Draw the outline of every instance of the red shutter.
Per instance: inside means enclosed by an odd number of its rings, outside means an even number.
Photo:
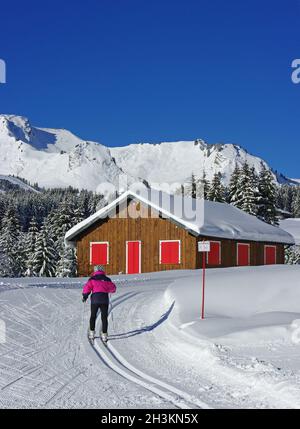
[[[246,266],[250,265],[250,246],[247,244],[238,243],[237,248],[237,265],[240,266]]]
[[[108,264],[108,243],[91,243],[91,253],[90,262],[93,266],[99,264],[104,265]]]
[[[164,241],[160,242],[160,263],[163,264],[179,264],[180,262],[180,242],[178,241]]]
[[[276,264],[276,247],[274,246],[265,246],[265,264],[267,265]]]
[[[221,263],[221,249],[220,244],[221,243],[217,242],[210,241],[210,252],[208,252],[208,256],[207,261],[208,265],[220,265]]]

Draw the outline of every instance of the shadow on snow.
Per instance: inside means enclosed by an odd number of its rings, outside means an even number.
[[[158,321],[153,324],[143,327],[142,328],[127,332],[118,334],[109,335],[109,339],[110,341],[124,338],[128,338],[134,336],[139,335],[145,332],[149,332],[153,330],[167,320],[173,309],[175,304],[175,300],[168,310],[162,315]]]

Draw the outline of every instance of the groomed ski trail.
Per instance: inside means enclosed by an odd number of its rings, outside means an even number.
[[[89,342],[104,363],[115,372],[128,380],[137,384],[154,393],[173,404],[176,408],[185,409],[191,409],[195,408],[208,409],[213,408],[206,403],[171,385],[145,373],[132,365],[111,345],[109,340],[107,345],[104,345],[100,338],[95,338],[94,343]],[[115,308],[138,293],[128,294],[125,299],[115,299],[113,302]],[[99,318],[98,316],[96,326],[99,332]],[[109,315],[109,319],[111,319],[112,312],[110,310]]]

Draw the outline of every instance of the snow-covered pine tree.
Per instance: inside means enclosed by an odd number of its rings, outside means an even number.
[[[207,196],[210,184],[206,177],[206,174],[204,170],[201,177],[202,178],[198,177],[193,173],[187,183],[186,183],[182,185],[177,189],[176,194],[193,198],[203,198],[207,199]]]
[[[219,173],[215,173],[208,191],[207,195],[207,199],[211,201],[220,202],[225,202],[225,189],[223,185],[221,180],[222,178],[220,171]]]
[[[1,272],[0,275],[4,277],[16,277],[21,275],[22,265],[22,255],[18,253],[18,245],[20,237],[20,225],[19,220],[16,214],[15,208],[13,205],[9,205],[3,217],[2,222],[0,241],[1,266],[0,268]]]
[[[86,213],[85,217],[89,216],[97,211],[100,207],[105,205],[107,202],[103,196],[98,194],[90,192],[87,196],[87,202]],[[115,195],[111,197],[113,197],[113,199],[117,198],[119,195],[117,191],[116,191]]]
[[[77,207],[75,202],[73,203],[74,211],[72,221],[73,226],[78,223],[85,219],[84,210],[83,206],[79,205]]]
[[[82,207],[83,212],[84,214],[84,218],[85,218],[89,216],[96,211],[96,208],[97,204],[92,193],[85,190],[82,190],[77,201],[78,206]]]
[[[2,247],[0,245],[0,277],[11,277],[13,274],[13,267],[11,258],[8,257],[8,256]]]
[[[14,251],[22,257],[26,248],[23,241],[28,239],[22,234],[28,232],[30,226],[30,222],[33,216],[36,218],[38,225],[41,225],[46,218],[52,213],[53,214],[59,209],[65,200],[71,204],[70,216],[72,225],[87,217],[98,209],[98,204],[106,203],[105,199],[100,195],[89,191],[70,188],[64,189],[59,188],[55,189],[40,189],[38,193],[32,192],[26,192],[14,186],[15,187],[8,187],[4,192],[0,193],[0,225],[5,217],[4,214],[8,207],[13,206],[20,223],[20,229],[22,233],[19,237],[20,245],[15,245]],[[1,250],[1,260],[6,262],[0,265],[7,271],[10,264],[7,260],[7,256]],[[61,237],[60,244],[62,243],[63,237]],[[0,226],[0,237],[1,235],[1,224]],[[51,227],[51,236],[53,232]]]
[[[84,219],[84,211],[82,205],[76,205],[76,199],[65,199],[59,206],[51,216],[51,235],[55,244],[55,249],[58,256],[58,260],[55,272],[57,276],[61,276],[65,277],[69,275],[75,277],[77,268],[76,251],[65,246],[64,238],[67,231],[76,224]]]
[[[210,187],[210,183],[207,177],[205,170],[203,170],[203,174],[201,179],[200,179],[196,182],[197,188],[197,197],[200,198],[208,199],[208,194]]]
[[[254,211],[255,215],[257,214],[259,205],[260,197],[258,185],[259,178],[254,166],[253,165],[250,169],[250,181],[251,187],[253,191],[254,199]]]
[[[297,186],[294,190],[294,197],[293,199],[291,209],[292,207],[292,213],[295,218],[300,218],[300,186]]]
[[[3,197],[2,199],[0,194],[0,232],[2,227],[2,223],[5,213],[5,201]]]
[[[77,266],[76,249],[69,246],[63,246],[59,255],[59,260],[56,269],[56,276],[59,277],[75,277],[77,274]]]
[[[266,222],[273,225],[278,225],[278,218],[276,208],[277,190],[275,182],[271,172],[262,163],[262,168],[259,175],[258,187],[259,195],[259,204],[257,213],[257,217]]]
[[[185,195],[189,196],[192,198],[196,198],[197,196],[196,189],[197,191],[196,179],[195,174],[192,172],[191,176],[185,188]]]
[[[61,202],[58,207],[55,211],[51,213],[50,218],[50,223],[51,235],[55,243],[59,243],[59,245],[63,241],[65,234],[76,222],[74,214],[74,207],[72,203],[69,199],[66,199]]]
[[[237,207],[249,214],[256,216],[258,208],[258,194],[257,177],[254,169],[249,168],[249,163],[245,162],[242,167],[239,178],[238,183],[237,197],[235,205]]]
[[[290,213],[291,218],[293,215],[293,203],[295,199],[295,195],[297,190],[295,186],[293,185],[285,184],[277,187],[276,206],[277,208],[287,212],[286,214]]]
[[[235,168],[231,176],[229,184],[228,191],[227,202],[235,206],[239,206],[238,205],[239,185],[241,173],[240,169],[237,164],[236,164]]]
[[[55,244],[52,238],[50,233],[49,220],[46,218],[38,235],[35,248],[33,260],[33,271],[36,276],[42,277],[47,276],[51,277],[55,276],[55,270],[56,266],[57,254],[55,247]]]
[[[283,193],[283,200],[284,206],[281,208],[286,211],[292,213],[292,205],[294,197],[294,187],[293,187],[289,185],[285,185],[282,187]]]
[[[24,275],[27,276],[33,276],[34,274],[33,265],[34,267],[34,262],[35,250],[37,242],[39,231],[38,225],[35,217],[32,217],[32,218],[30,222],[29,227],[24,243],[24,247],[26,255]]]
[[[300,264],[300,246],[296,245],[292,246],[286,246],[285,249],[285,263],[291,265]]]
[[[26,242],[26,238],[27,234],[25,232],[21,231],[19,235],[18,240],[16,247],[16,255],[17,253],[16,259],[18,264],[19,270],[19,276],[24,276],[26,269],[26,264],[27,256],[25,244]]]

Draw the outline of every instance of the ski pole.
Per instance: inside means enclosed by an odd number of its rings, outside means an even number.
[[[83,302],[83,307],[82,316],[81,331],[81,337],[83,337],[84,331],[84,326],[85,310],[85,302]]]
[[[113,307],[111,299],[111,293],[109,296],[109,301],[111,309],[110,312],[111,312],[112,320],[113,322]]]
[[[111,299],[111,294],[109,294],[109,301],[111,309],[110,311],[112,319],[113,326],[114,332],[115,330],[113,315],[113,307]]]

